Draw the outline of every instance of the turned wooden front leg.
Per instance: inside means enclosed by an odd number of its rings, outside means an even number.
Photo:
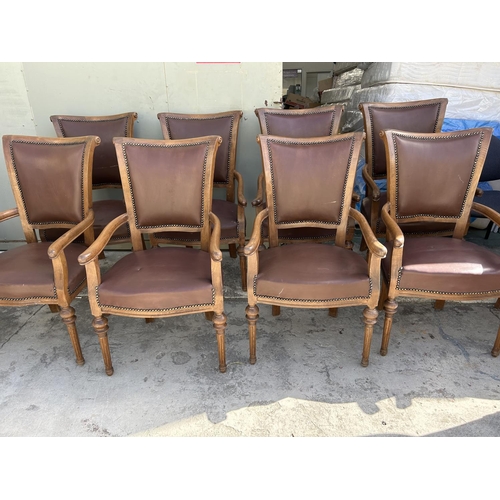
[[[253,306],[248,305],[246,308],[246,317],[248,322],[249,332],[249,339],[250,357],[249,361],[251,365],[256,363],[256,323],[259,316],[259,309],[257,305]]]
[[[363,312],[365,326],[364,339],[362,358],[361,365],[364,367],[368,366],[369,362],[369,358],[372,336],[373,332],[373,328],[376,322],[378,315],[378,311],[375,309],[371,309],[366,307]]]
[[[396,311],[398,306],[396,302],[391,299],[387,299],[384,304],[385,316],[383,332],[382,341],[380,352],[382,356],[386,356],[390,337],[393,317]]]
[[[74,308],[70,306],[59,309],[59,314],[63,321],[66,325],[74,350],[76,358],[76,363],[79,365],[83,365],[85,362],[82,352],[77,331],[75,321],[76,323],[76,317]]]
[[[213,324],[216,331],[216,336],[218,345],[219,365],[219,370],[221,373],[225,373],[227,368],[226,364],[225,347],[225,329],[227,325],[226,316],[223,312],[222,314],[213,314]]]
[[[108,376],[112,375],[114,371],[112,365],[107,332],[109,328],[108,326],[108,322],[107,317],[101,316],[99,317],[95,317],[92,324],[95,332],[98,336],[102,354],[105,367],[105,371]]]

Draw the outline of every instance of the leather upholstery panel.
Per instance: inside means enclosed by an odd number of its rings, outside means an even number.
[[[50,242],[28,244],[0,253],[0,299],[19,299],[33,297],[56,297],[55,290],[53,264],[47,253]],[[78,256],[86,250],[86,246],[74,243],[65,248],[65,252],[68,268],[69,283],[70,294],[86,279],[85,268],[78,263]]]
[[[143,227],[169,225],[179,225],[202,226],[202,189],[207,148],[207,143],[198,145],[180,146],[155,146],[147,147],[128,144],[124,145],[129,170],[138,226]],[[141,166],[147,164],[148,176],[143,175]],[[186,178],[191,181],[186,184]]]
[[[267,135],[272,135],[284,137],[303,138],[330,136],[332,132],[332,123],[335,115],[330,111],[327,113],[317,113],[309,115],[278,114],[274,113],[269,113],[265,114],[265,119],[267,126]]]
[[[407,238],[403,250],[403,268],[398,289],[414,289],[447,293],[479,293],[500,290],[500,256],[485,248],[466,241],[447,237]],[[386,258],[382,260],[382,268],[387,277],[390,273],[390,263],[392,255],[392,242],[387,242],[388,253]]]
[[[372,153],[372,170],[376,176],[385,176],[387,171],[385,147],[382,139],[379,134],[382,130],[387,129],[424,133],[436,133],[436,123],[439,111],[439,104],[427,105],[414,107],[392,108],[378,108],[375,106],[371,107],[369,112],[372,119],[372,138],[373,142]]]
[[[82,179],[83,159],[85,144],[63,144],[59,145],[47,144],[32,144],[24,142],[13,141],[12,146],[15,166],[30,223],[71,222],[80,222],[83,218],[83,192]]]
[[[96,121],[97,120],[84,121],[59,120],[58,123],[63,132],[64,137],[73,137],[91,135],[96,135],[100,137],[102,143],[95,149],[93,163],[92,183],[95,185],[104,184],[116,184],[121,186],[121,180],[117,161],[116,152],[113,142],[113,137],[127,137],[127,126],[128,118],[124,117],[116,120]]]
[[[407,137],[395,136],[398,159],[396,164],[398,181],[397,180],[396,218],[421,214],[436,215],[451,217],[460,215],[471,178],[471,174],[480,140],[480,134],[468,136],[462,136],[455,139],[416,141]]]
[[[217,150],[215,166],[214,182],[219,183],[223,183],[228,182],[228,171],[230,148],[230,141],[232,126],[232,114],[225,117],[201,119],[188,118],[190,119],[181,118],[167,117],[171,139],[184,139],[214,135],[218,135],[222,137],[222,142]]]
[[[335,223],[339,222],[341,207],[345,206],[344,186],[346,181],[346,169],[351,151],[352,141],[346,140],[329,143],[308,144],[303,146],[299,144],[286,144],[275,141],[269,143],[274,181],[274,191],[276,198],[277,222],[317,221]]]
[[[336,230],[332,230],[312,227],[302,227],[300,228],[278,229],[278,238],[285,240],[298,240],[296,241],[314,239],[328,239],[335,240]],[[267,238],[269,234],[268,218],[263,221],[261,232],[262,238]]]
[[[259,253],[259,272],[256,283],[256,295],[289,299],[312,300],[330,300],[369,296],[371,291],[367,263],[362,256],[346,249],[327,244],[306,243],[285,245],[264,250]]]
[[[140,310],[161,310],[193,305],[212,304],[211,261],[208,253],[200,250],[175,247],[165,247],[146,250],[132,253],[122,258],[106,273],[102,277],[102,282],[99,288],[99,302],[103,306]]]

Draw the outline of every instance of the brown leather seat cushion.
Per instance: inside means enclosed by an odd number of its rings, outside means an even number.
[[[326,244],[305,243],[286,245],[265,250],[259,253],[259,272],[256,283],[256,295],[286,299],[311,300],[330,300],[369,296],[371,291],[367,263],[363,257],[347,249]]]
[[[238,236],[237,204],[224,200],[214,199],[212,203],[212,212],[219,218],[221,225],[221,241],[231,239],[236,239]],[[162,232],[160,233],[156,233],[157,238],[163,238],[184,243],[195,242],[199,241],[199,233],[177,232]]]
[[[485,248],[466,241],[447,237],[427,237],[423,238],[414,238],[405,240],[403,251],[403,267],[398,289],[412,289],[435,292],[464,294],[471,293],[484,293],[500,289],[500,256]],[[390,262],[392,254],[392,242],[387,242],[388,253],[386,258],[382,260],[382,268],[384,273],[387,277],[390,272]]]
[[[93,207],[95,219],[93,227],[94,227],[94,235],[96,239],[107,224],[120,215],[127,212],[124,200],[108,200],[93,201]],[[111,239],[112,242],[118,240],[126,240],[130,238],[128,223],[119,227]],[[66,229],[49,229],[43,231],[46,241],[54,241],[68,230]],[[79,237],[76,241],[83,242],[83,237]]]
[[[50,242],[28,244],[0,253],[0,299],[49,298],[57,299],[55,289],[53,265],[47,253]],[[85,279],[85,268],[78,263],[78,256],[86,250],[86,246],[74,243],[65,248],[65,253],[67,261],[70,293],[74,292]]]
[[[164,310],[187,307],[195,305],[207,305],[213,303],[211,276],[211,264],[210,255],[206,252],[196,249],[173,247],[151,249],[132,253],[122,258],[106,273],[102,277],[102,282],[98,290],[99,300],[102,307],[115,307],[133,310]]]
[[[434,222],[412,222],[404,224],[399,224],[403,232],[408,235],[423,233],[433,234],[437,235],[442,234],[449,234],[453,232],[454,224]],[[369,222],[371,218],[371,201],[369,198],[365,197],[362,202],[361,207],[361,212]],[[386,233],[386,227],[381,217],[378,217],[377,222],[376,231],[377,235],[384,234]],[[387,192],[381,192],[379,203],[381,209],[387,201]]]

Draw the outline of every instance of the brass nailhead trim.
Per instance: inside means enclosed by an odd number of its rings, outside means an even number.
[[[191,144],[156,144],[142,143],[122,142],[122,151],[125,163],[129,188],[131,195],[135,226],[138,229],[160,229],[172,227],[178,227],[197,228],[202,229],[204,224],[205,216],[204,208],[206,167],[208,155],[208,142],[199,141]],[[140,226],[138,222],[135,198],[134,196],[130,174],[129,163],[125,147],[127,146],[156,147],[170,149],[181,147],[188,147],[202,145],[206,145],[203,168],[202,181],[201,219],[201,225],[174,224],[149,226]]]

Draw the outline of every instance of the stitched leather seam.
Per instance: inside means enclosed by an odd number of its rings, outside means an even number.
[[[150,309],[133,308],[118,306],[111,305],[101,304],[99,297],[99,287],[97,286],[95,287],[96,301],[100,308],[111,308],[126,311],[163,312],[182,310],[201,307],[207,307],[215,304],[215,290],[212,286],[212,303],[194,304],[174,307],[172,308]]]

